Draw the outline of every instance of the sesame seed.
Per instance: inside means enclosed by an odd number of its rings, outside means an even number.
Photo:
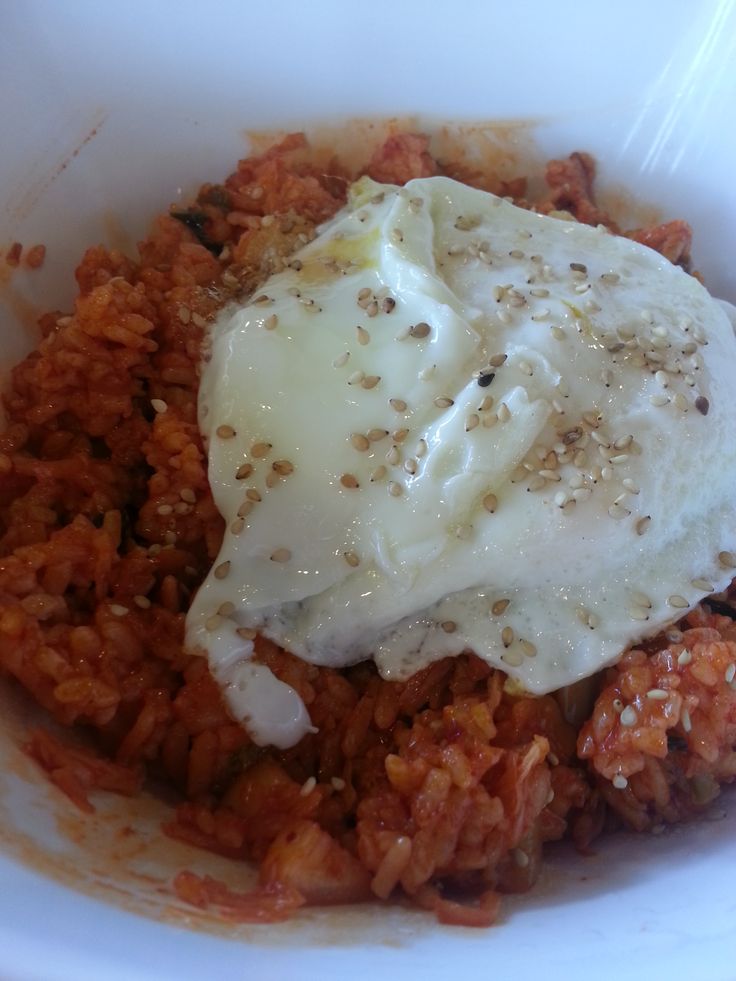
[[[529,291],[531,295],[536,297],[543,298],[549,297],[550,293],[549,289],[543,288],[534,288]]]
[[[625,789],[628,785],[628,780],[624,775],[620,774],[615,774],[612,780],[612,784],[615,789],[621,790]]]
[[[637,713],[633,707],[629,705],[624,708],[621,714],[620,719],[622,726],[631,727],[637,723],[638,719]]]
[[[600,277],[601,281],[609,285],[614,285],[619,282],[620,278],[619,274],[613,272],[609,272],[601,275]]]
[[[504,353],[500,353],[492,356],[489,360],[489,364],[493,367],[497,368],[503,365],[507,359],[508,355]]]
[[[401,428],[393,432],[392,437],[395,443],[400,443],[404,441],[408,435],[409,429],[405,428]]]
[[[631,478],[624,478],[622,481],[622,486],[630,493],[637,496],[640,492],[640,488],[636,484]]]
[[[280,476],[290,476],[294,471],[294,465],[288,460],[277,460],[272,465],[272,469]]]
[[[425,367],[420,370],[418,376],[421,381],[427,381],[431,378],[437,368],[435,364]]]
[[[377,482],[381,480],[386,476],[387,470],[385,466],[381,465],[373,471],[370,476],[370,482]]]
[[[260,492],[255,488],[248,488],[245,495],[248,501],[255,503],[259,503],[262,499]]]
[[[339,792],[345,789],[346,783],[344,779],[335,776],[331,778],[331,784],[334,789]]]
[[[692,660],[692,652],[688,649],[684,649],[678,656],[678,666],[685,666],[689,664]]]
[[[513,643],[514,637],[514,630],[509,626],[507,626],[502,629],[501,637],[503,645],[507,648]]]
[[[511,417],[511,412],[506,403],[505,402],[501,402],[498,408],[497,415],[500,422],[504,423],[508,421]]]
[[[425,322],[420,322],[410,328],[409,335],[417,339],[423,339],[429,336],[431,329],[429,325]]]
[[[349,438],[350,442],[354,449],[362,452],[368,450],[370,446],[369,440],[364,434],[354,433]]]
[[[539,474],[535,474],[529,479],[527,487],[528,491],[535,492],[543,489],[546,485],[546,481],[544,477]]]
[[[708,414],[710,406],[709,400],[703,396],[698,396],[695,400],[695,407],[699,413],[701,413],[704,417]]]
[[[216,430],[216,434],[219,438],[224,439],[231,439],[236,435],[235,431],[233,427],[229,425],[219,425]]]
[[[389,435],[389,431],[385,429],[375,428],[371,428],[367,434],[368,440],[372,443],[380,441]]]
[[[395,340],[400,341],[406,340],[410,335],[411,325],[406,325],[405,327],[401,328],[395,336]]]
[[[402,495],[403,491],[403,487],[399,482],[395,481],[390,481],[388,485],[388,491],[390,495],[394,497],[398,497]]]
[[[529,641],[525,639],[520,639],[519,644],[524,654],[528,657],[535,657],[537,654],[537,649],[535,645]]]
[[[675,608],[682,609],[686,609],[689,605],[687,599],[682,596],[678,594],[673,595],[669,596],[667,601],[669,605]]]
[[[651,523],[651,516],[647,515],[637,520],[635,527],[637,535],[641,536],[645,534],[649,527]]]
[[[157,507],[157,513],[162,516],[167,516],[173,513],[173,507],[169,504],[162,504]]]
[[[252,445],[250,449],[251,456],[257,459],[264,457],[269,453],[272,447],[272,444],[265,442],[257,442]]]
[[[577,262],[571,262],[568,267],[574,272],[580,273],[584,275],[587,274],[587,266],[581,263]]]
[[[157,414],[161,414],[166,412],[168,407],[167,403],[161,399],[155,398],[151,400],[151,405],[154,410]]]
[[[391,234],[391,238],[394,243],[399,244],[403,242],[403,234],[400,228],[396,228],[392,229]]]
[[[225,579],[230,570],[231,565],[230,561],[225,561],[216,566],[214,570],[214,576],[219,580]]]
[[[282,563],[288,562],[291,558],[292,553],[288,548],[280,547],[273,551],[270,556],[271,561]]]
[[[315,789],[317,785],[316,777],[310,776],[303,784],[300,790],[300,796],[305,797],[309,796]]]
[[[209,617],[205,622],[205,627],[207,631],[215,631],[220,624],[220,617],[215,614],[215,615]]]
[[[631,595],[634,602],[638,605],[648,609],[652,609],[652,600],[645,594],[638,591],[633,591]]]
[[[455,632],[457,628],[456,622],[451,620],[446,620],[441,623],[441,627],[444,632],[450,634]]]
[[[554,324],[551,328],[551,333],[555,340],[561,341],[565,340],[566,334],[563,328]]]
[[[674,397],[673,401],[675,405],[679,410],[683,412],[687,412],[689,407],[689,403],[686,397],[681,393],[677,393]]]
[[[523,662],[523,655],[519,649],[512,649],[507,651],[501,655],[501,660],[505,663],[512,667],[519,667]]]
[[[359,565],[360,561],[359,557],[355,551],[347,551],[343,553],[343,556],[348,565],[352,567],[356,567]]]
[[[492,603],[491,611],[494,616],[499,616],[503,614],[506,610],[510,604],[510,600],[505,598]]]
[[[696,578],[691,580],[691,584],[695,589],[710,593],[714,591],[714,585],[709,581],[703,578]]]
[[[628,614],[630,618],[636,621],[645,621],[649,619],[649,612],[647,609],[637,606],[631,606],[628,610]]]
[[[620,698],[613,698],[612,706],[615,712],[620,715],[623,711],[624,705]]]
[[[656,407],[662,407],[668,404],[670,400],[668,396],[663,394],[657,394],[650,396],[649,400],[652,405]]]
[[[363,371],[358,370],[350,375],[347,380],[348,385],[359,384],[364,380],[365,376]]]
[[[718,553],[718,559],[721,565],[726,568],[736,568],[736,554],[729,551],[722,551]]]
[[[381,302],[381,311],[386,314],[390,314],[394,309],[396,305],[396,301],[393,297],[387,296]]]
[[[128,614],[129,610],[126,606],[119,604],[114,603],[109,606],[110,611],[113,615],[118,617],[122,617]]]
[[[360,383],[362,388],[366,390],[370,390],[374,388],[380,381],[380,376],[374,375],[370,375],[364,377]]]
[[[192,504],[196,502],[196,496],[194,492],[191,488],[182,488],[179,493],[182,500],[188,503]]]
[[[421,458],[426,454],[428,447],[426,442],[423,438],[418,441],[414,454],[417,458]]]
[[[363,346],[367,345],[370,341],[370,333],[360,325],[356,327],[357,340],[359,344]]]
[[[499,421],[497,413],[493,413],[484,417],[483,422],[483,426],[486,428],[491,428]]]
[[[243,518],[238,518],[233,521],[230,527],[230,530],[233,535],[239,535],[243,531],[245,526],[245,522]]]
[[[219,606],[217,612],[218,615],[225,618],[232,616],[235,611],[235,607],[233,603],[229,601],[226,601]]]
[[[681,716],[681,720],[683,729],[685,733],[691,732],[692,728],[692,723],[691,719],[690,714],[686,706],[682,711]]]
[[[413,475],[417,472],[417,462],[414,458],[410,458],[405,461],[403,465],[404,469],[408,474]]]
[[[586,487],[580,487],[582,488],[577,488],[572,491],[572,497],[577,503],[581,503],[589,499],[592,493],[591,489]]]
[[[478,415],[474,413],[469,416],[466,420],[465,425],[465,431],[469,432],[476,428],[479,425],[480,419]]]
[[[403,399],[397,398],[392,398],[388,400],[391,408],[398,412],[402,413],[406,411],[407,407],[407,403]]]
[[[482,504],[484,509],[491,514],[495,513],[498,505],[498,501],[496,495],[492,493],[488,493],[483,497]]]
[[[521,868],[526,868],[529,864],[530,860],[528,854],[521,849],[515,848],[512,852],[515,863]]]
[[[734,680],[736,676],[736,664],[731,663],[726,670],[724,677],[725,682],[730,685]]]
[[[666,690],[659,688],[654,688],[647,691],[646,696],[649,700],[662,701],[667,700],[669,694]]]
[[[401,452],[398,446],[393,445],[387,453],[385,458],[388,464],[392,466],[398,465],[401,461]]]
[[[133,603],[141,609],[149,609],[152,605],[150,600],[146,596],[141,594],[138,594],[133,597]]]
[[[236,632],[238,636],[245,640],[253,640],[257,635],[257,631],[252,628],[241,627],[236,629]]]
[[[272,314],[264,320],[264,328],[269,331],[273,330],[277,327],[278,323],[278,318],[276,314]]]
[[[356,489],[359,487],[359,483],[355,475],[349,473],[345,473],[340,477],[340,481],[341,485],[347,489]]]
[[[433,401],[435,406],[439,408],[446,408],[450,407],[454,404],[454,400],[452,398],[445,396],[436,397]]]
[[[341,354],[332,361],[333,367],[338,368],[343,367],[347,362],[350,356],[350,352],[346,351]]]
[[[528,376],[533,376],[533,368],[527,361],[521,361],[517,364],[520,371]]]

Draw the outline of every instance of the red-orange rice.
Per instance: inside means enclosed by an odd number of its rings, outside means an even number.
[[[318,731],[287,752],[258,748],[229,716],[203,659],[188,656],[181,645],[187,604],[217,553],[223,528],[207,484],[206,460],[196,422],[199,352],[205,329],[225,301],[253,289],[342,205],[351,175],[339,165],[315,168],[305,139],[297,133],[262,155],[245,159],[223,185],[205,184],[191,207],[158,217],[136,260],[98,246],[87,251],[76,272],[79,292],[73,311],[48,313],[40,321],[44,339],[14,371],[5,401],[9,420],[0,439],[0,664],[58,721],[90,733],[89,749],[67,746],[42,729],[29,734],[28,751],[79,808],[93,810],[89,795],[99,789],[134,795],[148,774],[166,778],[182,797],[164,832],[198,847],[259,864],[261,887],[243,895],[184,869],[172,885],[180,897],[197,906],[214,906],[228,918],[272,923],[304,905],[408,897],[449,924],[488,925],[497,917],[499,892],[526,890],[538,876],[543,842],[568,836],[584,848],[607,826],[654,829],[701,812],[736,773],[736,693],[733,686],[736,634],[733,620],[705,607],[589,684],[579,719],[567,721],[559,698],[514,695],[502,675],[471,655],[435,663],[405,683],[384,682],[369,663],[339,672],[306,664],[259,639],[256,655],[299,692]],[[375,154],[365,170],[379,180],[398,182],[442,172],[505,194],[527,208],[525,180],[502,182],[434,161],[424,135],[395,133]],[[592,160],[583,153],[547,165],[548,196],[534,207],[619,230],[594,201]],[[688,267],[691,231],[678,221],[628,233]]]

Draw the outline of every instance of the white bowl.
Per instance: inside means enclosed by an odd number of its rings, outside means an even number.
[[[100,241],[126,247],[137,240],[154,214],[207,179],[223,177],[246,150],[245,130],[312,127],[358,116],[416,115],[424,126],[437,120],[504,121],[487,139],[509,165],[577,149],[591,150],[600,162],[600,182],[619,209],[642,213],[619,188],[627,186],[664,216],[686,218],[695,228],[695,258],[712,291],[736,302],[733,257],[736,253],[733,107],[736,103],[736,7],[733,1],[582,4],[573,1],[436,4],[375,0],[367,8],[329,1],[258,6],[234,2],[112,5],[83,0],[68,4],[30,0],[4,7],[0,51],[0,242],[46,243],[49,257],[38,273],[18,271],[0,288],[1,370],[32,346],[34,314],[45,308],[65,308],[74,294],[72,271],[85,246]],[[11,979],[191,979],[204,977],[354,978],[405,973],[431,978],[484,969],[498,976],[577,978],[725,979],[733,976],[734,928],[731,871],[736,865],[736,819],[724,794],[714,819],[653,838],[619,835],[602,843],[593,857],[581,858],[566,848],[552,849],[542,880],[531,894],[505,902],[502,924],[488,932],[441,928],[420,912],[374,908],[307,912],[286,926],[227,928],[182,906],[167,889],[172,874],[184,866],[237,881],[243,869],[162,838],[158,827],[166,806],[149,795],[133,802],[98,795],[96,816],[83,819],[19,750],[35,711],[6,685],[0,739],[0,977]]]

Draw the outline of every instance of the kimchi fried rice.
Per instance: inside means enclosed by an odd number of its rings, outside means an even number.
[[[343,205],[354,172],[312,164],[306,138],[297,133],[260,155],[243,160],[224,184],[204,184],[192,205],[160,216],[134,258],[98,246],[88,249],[76,271],[79,293],[72,311],[53,311],[41,317],[42,341],[13,372],[5,398],[7,423],[0,435],[0,665],[59,723],[84,733],[84,749],[41,728],[29,734],[27,751],[76,806],[91,813],[97,790],[135,796],[147,779],[165,780],[181,797],[162,832],[193,846],[259,866],[259,889],[240,893],[183,869],[171,886],[181,899],[239,921],[274,922],[303,906],[404,898],[432,911],[443,923],[485,926],[497,919],[500,893],[529,890],[539,873],[544,842],[566,838],[585,849],[607,828],[658,829],[701,813],[736,774],[736,631],[727,594],[710,601],[573,692],[532,698],[472,654],[434,663],[402,683],[383,680],[371,662],[340,671],[312,666],[258,637],[255,656],[300,694],[316,730],[287,751],[258,747],[230,716],[205,660],[183,649],[185,611],[219,550],[224,527],[208,487],[206,458],[196,418],[200,348],[208,326],[226,301],[248,294]],[[379,181],[402,184],[413,178],[444,173],[544,212],[622,231],[594,201],[594,162],[581,152],[547,164],[545,198],[529,202],[524,179],[505,182],[434,159],[424,135],[396,132],[378,149],[363,171]],[[623,232],[688,269],[691,233],[684,221]]]

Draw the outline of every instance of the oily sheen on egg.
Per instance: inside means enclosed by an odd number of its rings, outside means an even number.
[[[728,312],[692,277],[647,248],[598,228],[534,214],[445,178],[430,178],[394,188],[363,179],[352,188],[349,204],[246,304],[225,309],[214,327],[200,391],[200,424],[208,444],[210,484],[227,527],[219,557],[192,604],[187,621],[187,645],[205,653],[235,715],[261,744],[293,745],[311,726],[297,694],[251,658],[256,630],[308,662],[339,667],[373,657],[385,678],[402,680],[437,658],[471,650],[539,694],[590,675],[730,581],[736,540],[736,398],[736,343]]]

